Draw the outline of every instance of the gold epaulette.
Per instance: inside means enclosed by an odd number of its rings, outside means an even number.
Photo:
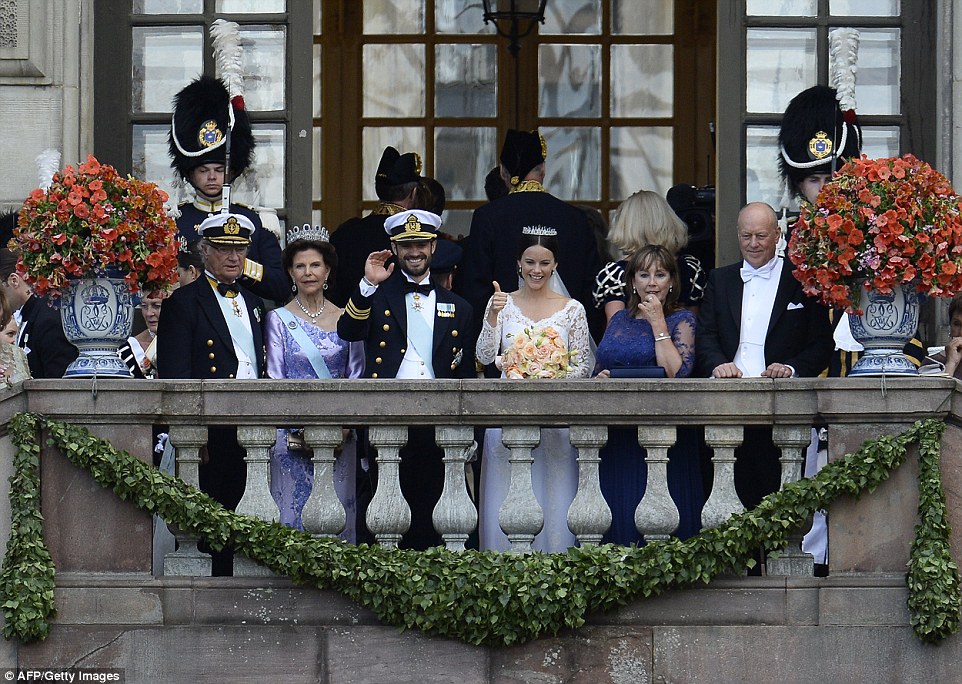
[[[350,298],[345,308],[345,313],[353,319],[361,321],[367,320],[370,316],[371,312],[371,308],[361,309],[356,306]]]
[[[262,282],[264,271],[263,265],[250,259],[245,259],[244,270],[243,275],[257,282]]]

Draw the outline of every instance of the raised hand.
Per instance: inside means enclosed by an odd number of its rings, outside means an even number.
[[[498,282],[493,281],[494,293],[491,299],[491,311],[496,314],[500,312],[507,304],[509,295],[502,291]]]
[[[386,280],[393,272],[395,264],[385,265],[386,263],[393,255],[390,250],[382,250],[370,254],[365,262],[364,276],[372,285],[377,285]]]
[[[638,305],[638,312],[643,319],[653,324],[664,320],[664,315],[663,304],[657,296],[649,294],[642,297]]]

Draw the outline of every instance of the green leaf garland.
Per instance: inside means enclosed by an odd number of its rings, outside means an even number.
[[[786,547],[789,533],[840,496],[871,491],[905,460],[907,446],[918,442],[921,462],[919,520],[907,578],[912,625],[920,639],[935,643],[960,629],[960,586],[958,569],[949,554],[949,530],[939,468],[939,443],[945,423],[934,419],[919,422],[898,436],[885,436],[824,467],[816,477],[794,483],[764,498],[760,505],[684,542],[674,539],[637,548],[610,545],[569,549],[566,553],[521,555],[480,551],[451,552],[439,547],[420,552],[346,544],[227,511],[203,493],[91,435],[87,430],[32,414],[16,414],[9,427],[18,451],[11,491],[13,528],[0,578],[0,602],[6,619],[4,636],[27,641],[46,638],[54,612],[54,565],[43,541],[39,494],[39,430],[44,429],[50,442],[70,460],[123,499],[205,539],[216,549],[229,545],[277,573],[286,575],[296,582],[339,591],[374,612],[386,624],[483,645],[509,645],[583,625],[589,612],[601,611],[747,567],[759,545],[774,551]]]

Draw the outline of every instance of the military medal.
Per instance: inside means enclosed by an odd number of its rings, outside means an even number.
[[[421,312],[423,307],[421,300],[420,293],[414,291],[413,296],[413,310]]]

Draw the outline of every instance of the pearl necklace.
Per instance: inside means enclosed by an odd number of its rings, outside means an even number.
[[[298,296],[295,296],[295,301],[304,314],[309,317],[312,324],[316,325],[316,320],[324,311],[327,303],[325,299],[319,309],[315,313],[311,313],[307,307],[303,304],[301,302]]]

